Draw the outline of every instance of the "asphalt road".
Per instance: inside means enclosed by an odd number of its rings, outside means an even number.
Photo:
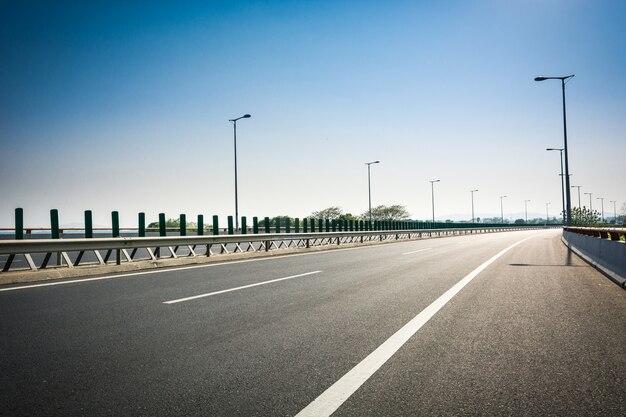
[[[290,416],[299,415],[368,416],[460,415],[574,415],[626,416],[626,293],[571,253],[560,241],[560,230],[547,230],[461,236],[199,266],[20,289],[0,288],[0,416]]]

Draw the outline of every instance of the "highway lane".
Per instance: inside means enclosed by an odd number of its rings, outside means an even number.
[[[296,415],[438,297],[495,254],[526,237],[532,238],[512,249],[479,274],[412,337],[337,410],[335,415],[533,414],[529,411],[562,414],[610,414],[626,410],[618,376],[626,374],[624,359],[626,304],[624,292],[566,251],[555,231],[528,231],[434,239],[175,270],[103,280],[0,292],[1,365],[0,383],[3,388],[0,415]],[[310,273],[316,273],[170,305],[163,302]]]

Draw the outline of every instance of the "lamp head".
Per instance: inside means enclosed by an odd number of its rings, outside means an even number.
[[[547,77],[543,76],[537,76],[539,77],[535,77],[534,80],[537,81],[543,81],[547,79]]]

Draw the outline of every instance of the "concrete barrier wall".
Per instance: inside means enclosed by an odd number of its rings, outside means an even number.
[[[567,231],[564,231],[562,240],[569,248],[606,275],[621,287],[626,289],[626,244],[622,242],[588,236]]]

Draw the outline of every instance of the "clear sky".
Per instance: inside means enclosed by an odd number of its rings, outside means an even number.
[[[0,227],[12,227],[15,207],[24,207],[27,226],[49,226],[49,209],[58,207],[62,224],[82,221],[84,209],[94,210],[94,224],[110,225],[110,211],[119,210],[123,227],[136,225],[137,212],[144,211],[150,221],[163,211],[168,217],[234,214],[233,127],[228,120],[250,112],[252,118],[238,121],[239,215],[303,217],[333,204],[357,215],[367,211],[367,161],[380,160],[372,169],[372,204],[403,204],[416,220],[431,217],[430,179],[442,179],[435,186],[437,219],[460,215],[470,218],[470,189],[475,189],[476,216],[500,215],[500,195],[504,195],[504,217],[519,217],[527,198],[531,214],[545,215],[545,202],[551,202],[551,215],[558,215],[561,199],[559,154],[544,149],[564,145],[560,81],[533,82],[533,77],[577,74],[566,86],[571,183],[593,194],[593,208],[600,207],[599,197],[604,197],[607,216],[614,211],[610,200],[617,200],[618,211],[626,199],[626,2],[590,0],[377,1],[180,1],[172,2],[2,2],[0,16]],[[577,192],[572,193],[572,205],[578,205]]]

